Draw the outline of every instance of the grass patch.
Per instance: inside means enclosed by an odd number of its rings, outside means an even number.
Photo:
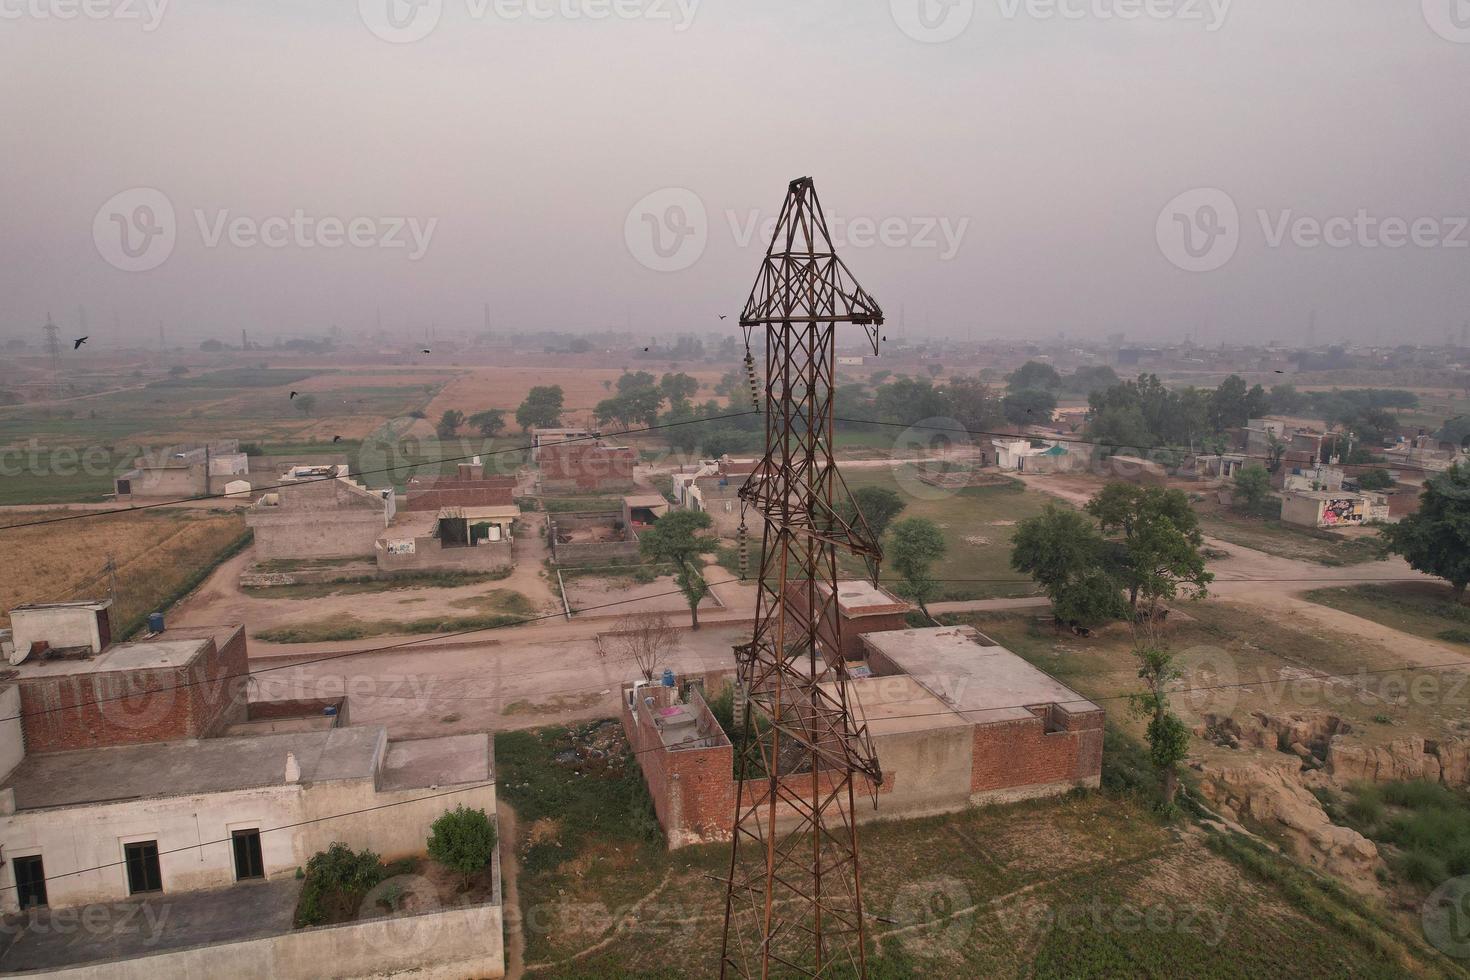
[[[1461,643],[1470,642],[1470,606],[1454,603],[1451,588],[1440,583],[1412,582],[1321,588],[1307,593],[1305,597],[1310,601],[1356,615],[1399,631],[1426,638]]]
[[[496,590],[516,597],[516,601],[502,600],[499,612],[486,612],[479,615],[426,617],[408,620],[365,620],[346,614],[307,622],[270,628],[254,633],[255,638],[266,642],[286,644],[340,641],[395,634],[431,634],[489,629],[522,624],[534,611],[534,607],[522,594],[508,590]],[[522,611],[504,612],[508,606]]]
[[[274,598],[309,599],[333,595],[369,594],[412,589],[435,588],[456,588],[506,579],[514,570],[508,567],[488,572],[466,572],[458,571],[398,573],[386,578],[371,575],[347,577],[321,582],[298,583],[283,585],[241,587],[241,591],[253,597]]]
[[[942,591],[935,601],[951,601],[1039,594],[1038,586],[1028,577],[1019,575],[1010,568],[1011,541],[1016,522],[1041,512],[1048,500],[1043,495],[1025,492],[1024,484],[1010,479],[988,486],[963,488],[957,491],[942,491],[917,482],[912,465],[891,469],[849,468],[841,474],[849,490],[855,492],[862,486],[875,486],[899,492],[907,505],[895,520],[925,517],[939,525],[949,546],[946,554],[933,569]],[[839,560],[842,574],[857,578],[867,577],[863,561],[844,555]],[[922,499],[904,488],[917,487],[937,499]],[[895,576],[885,572],[884,583],[891,585]],[[759,561],[753,551],[752,568]],[[754,540],[752,548],[758,550],[758,539]]]
[[[1405,781],[1376,784],[1361,784],[1353,787],[1349,801],[1326,805],[1329,813],[1380,845],[1387,853],[1388,862],[1402,880],[1428,891],[1452,876],[1470,874],[1470,796],[1439,784],[1422,781]]]
[[[550,513],[586,512],[606,512],[622,510],[622,497],[556,497],[544,496],[539,498],[543,510]]]
[[[1272,519],[1255,518],[1236,512],[1221,510],[1200,515],[1201,529],[1206,535],[1276,556],[1309,561],[1326,566],[1346,566],[1387,559],[1389,552],[1378,536],[1349,537],[1318,529],[1305,527]]]

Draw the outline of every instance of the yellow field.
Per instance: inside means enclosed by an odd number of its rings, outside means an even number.
[[[246,533],[242,517],[237,513],[197,509],[168,508],[84,519],[0,532],[7,560],[0,564],[0,625],[9,625],[8,609],[22,603],[105,597],[108,593],[107,557],[112,556],[117,566],[118,593],[112,616],[114,636],[121,635],[187,589]],[[0,519],[0,527],[67,515],[66,511],[46,510],[31,512],[6,512]]]
[[[555,366],[469,367],[447,384],[432,401],[426,413],[433,419],[447,409],[457,409],[468,414],[491,408],[500,408],[512,415],[533,386],[556,384],[563,388],[566,413],[586,413],[599,402],[609,397],[622,371],[620,367],[602,368]],[[682,366],[678,369],[696,378],[702,386],[693,400],[702,401],[715,397],[712,389],[719,382],[723,370],[697,370]],[[647,371],[658,377],[667,371],[668,365],[663,362],[649,363],[631,362],[628,366],[631,371]]]

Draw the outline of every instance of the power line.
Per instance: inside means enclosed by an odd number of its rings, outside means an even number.
[[[230,497],[230,493],[223,492],[155,502],[131,507],[77,513],[58,517],[0,526],[1,531],[95,518],[156,508]],[[723,415],[671,422],[611,432],[565,439],[559,444],[638,434],[688,425],[745,417],[756,413],[751,410]],[[470,460],[480,457],[522,452],[535,448],[531,446],[518,446],[426,461],[419,463],[405,463],[395,466],[359,471],[356,476],[395,472],[402,469]],[[257,487],[253,487],[251,491],[287,490],[313,483],[335,480],[338,476],[332,475]]]

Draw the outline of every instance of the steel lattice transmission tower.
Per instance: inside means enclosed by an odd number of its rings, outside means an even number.
[[[838,493],[847,496],[832,457],[835,344],[838,325],[863,326],[876,352],[882,312],[837,256],[810,177],[790,183],[773,238],[739,322],[748,338],[756,328],[764,329],[766,452],[741,494],[742,502],[764,522],[753,641],[737,650],[738,674],[747,698],[742,741],[736,746],[739,771],[720,976],[865,976],[865,942],[855,801],[883,780],[865,725],[851,703],[836,614],[838,548],[863,556],[875,570],[880,555],[860,514],[853,526],[833,506]]]

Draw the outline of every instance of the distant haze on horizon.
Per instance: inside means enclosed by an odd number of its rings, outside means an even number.
[[[0,0],[1,93],[0,335],[38,339],[47,311],[69,327],[84,306],[97,346],[152,342],[161,319],[175,338],[319,336],[331,325],[364,337],[379,316],[392,337],[479,330],[487,302],[493,329],[732,334],[789,179],[811,174],[851,270],[911,337],[1103,339],[1303,343],[1314,310],[1317,341],[1442,343],[1470,318],[1470,209],[1470,27],[1437,16],[1437,0],[1156,1],[1169,16],[1111,17],[1126,0],[498,0],[433,0],[383,13],[395,0],[246,5],[207,0],[97,0],[111,16],[63,20],[51,15],[69,0]],[[1200,237],[1181,254],[1168,237],[1191,219]],[[1321,223],[1340,246],[1316,242],[1311,222]],[[1223,234],[1233,252],[1208,249]]]

